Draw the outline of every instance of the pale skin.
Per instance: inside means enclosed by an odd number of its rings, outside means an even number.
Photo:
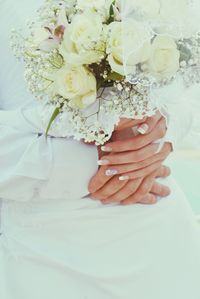
[[[123,119],[116,129],[110,142],[105,145],[100,152],[99,169],[97,173],[91,180],[89,186],[89,191],[93,199],[100,200],[103,204],[107,204],[115,202],[124,205],[134,204],[138,203],[145,204],[153,204],[157,202],[157,197],[164,197],[170,195],[170,189],[166,186],[159,184],[156,180],[157,177],[166,177],[170,175],[170,169],[162,165],[165,160],[172,151],[172,145],[166,142],[158,153],[159,144],[153,143],[165,136],[167,130],[166,125],[166,121],[158,111],[155,116],[136,121]],[[132,128],[137,125],[140,129],[138,130],[144,134],[134,136]]]

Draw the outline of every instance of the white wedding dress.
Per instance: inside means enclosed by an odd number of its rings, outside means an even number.
[[[90,179],[97,171],[97,150],[95,146],[89,146],[71,139],[50,137],[46,140],[41,134],[44,129],[40,123],[39,115],[40,107],[26,90],[23,75],[22,66],[15,60],[9,47],[9,34],[12,27],[24,26],[27,19],[33,18],[41,0],[18,1],[10,0],[0,1],[0,58],[0,187],[1,209],[0,262],[0,299],[108,299],[200,299],[200,233],[191,210],[183,193],[171,177],[164,182],[173,190],[170,196],[161,200],[154,206],[134,205],[125,207],[113,204],[106,206],[89,198],[82,198],[88,194],[87,186]],[[174,130],[189,126],[190,121],[184,116],[182,122],[177,120],[177,126]]]

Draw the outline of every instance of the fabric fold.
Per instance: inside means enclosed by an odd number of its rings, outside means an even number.
[[[9,200],[22,201],[31,200],[39,189],[42,182],[47,182],[51,174],[53,158],[52,143],[52,139],[50,136],[46,137],[42,130],[32,125],[23,115],[22,109],[17,109],[19,110],[7,111],[0,110],[0,198],[4,198]]]

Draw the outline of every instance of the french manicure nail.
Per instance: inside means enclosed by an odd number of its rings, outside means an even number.
[[[108,165],[109,163],[109,161],[107,160],[99,160],[98,163],[99,167],[100,166]]]
[[[137,129],[138,132],[143,135],[148,131],[149,127],[147,124],[144,124],[139,127]]]
[[[119,172],[115,169],[110,169],[106,170],[105,174],[106,172],[106,176],[112,176],[117,174]]]
[[[120,176],[119,179],[120,181],[124,181],[129,180],[129,176]]]
[[[102,146],[101,149],[102,151],[107,152],[112,152],[112,148],[107,146]]]
[[[140,134],[137,129],[137,127],[132,127],[132,129],[134,136],[136,136]]]

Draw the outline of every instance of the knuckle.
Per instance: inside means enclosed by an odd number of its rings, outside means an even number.
[[[155,116],[150,118],[149,118],[147,122],[149,127],[150,128],[154,128],[154,125],[155,127],[157,117]]]
[[[135,143],[133,140],[132,145],[133,146],[129,146],[129,151],[130,149],[130,147],[132,151],[135,151],[139,149],[139,144],[138,146],[139,141],[138,138],[135,138]]]
[[[126,188],[126,192],[128,196],[130,196],[137,190],[137,186],[133,181],[132,184],[127,184]]]
[[[101,185],[101,182],[97,176],[95,176],[90,182],[88,187],[88,191],[91,193],[95,193],[98,189],[99,185]]]
[[[146,139],[143,135],[141,139],[140,137],[140,140],[138,142],[138,147],[139,149],[144,147],[146,143],[145,144],[146,140]]]
[[[162,166],[162,174],[163,176],[167,175],[168,172],[168,168],[166,166]]]
[[[103,200],[108,198],[109,196],[109,192],[107,191],[102,191],[102,192],[98,194],[98,197]]]
[[[139,190],[139,193],[142,194],[146,194],[147,193],[149,189],[149,184],[150,186],[149,182],[144,182],[141,186]]]
[[[164,197],[169,195],[171,191],[170,190],[167,186],[162,186],[162,196]]]
[[[166,133],[166,127],[164,123],[161,123],[158,128],[158,134],[160,138],[164,137]]]
[[[127,197],[126,193],[119,192],[117,193],[116,194],[112,196],[112,201],[116,202],[120,202],[126,199]]]
[[[140,169],[145,167],[149,165],[148,160],[146,160],[138,162],[138,164],[136,166],[137,169]]]
[[[163,192],[163,186],[159,184],[156,186],[157,192],[158,194],[162,196]]]
[[[114,178],[113,178],[108,187],[107,186],[107,190],[109,190],[109,192],[113,194],[120,190],[127,182],[125,181],[121,181],[119,180],[119,176],[118,176]]]
[[[159,131],[159,136],[160,138],[164,137],[165,133],[165,130],[163,126],[160,126]]]
[[[123,184],[123,182],[119,182],[121,181],[117,178],[118,179],[114,179],[112,182],[112,186],[110,186],[110,189],[115,190],[120,188],[121,184]]]
[[[103,205],[107,205],[108,204],[112,202],[106,199],[102,199],[100,200]]]
[[[131,205],[136,204],[137,201],[135,199],[131,199],[131,198],[127,200],[124,200],[122,203],[122,204],[127,205]]]
[[[156,203],[156,198],[153,196],[152,195],[149,199],[149,204],[153,204],[152,205]]]
[[[163,166],[160,171],[160,177],[165,177],[166,173],[166,170]]]
[[[170,176],[171,174],[171,169],[168,167],[166,167],[166,176]]]
[[[124,199],[118,195],[115,195],[111,197],[110,202],[118,202]]]
[[[167,157],[169,155],[165,153],[167,152],[161,152],[159,155],[159,159],[161,160],[165,160]]]
[[[141,203],[152,204],[156,203],[155,202],[155,197],[154,196],[149,194],[149,195],[146,196],[146,197],[141,200]]]
[[[169,176],[171,172],[170,168],[165,166],[163,166],[162,169],[162,175],[165,176]]]

